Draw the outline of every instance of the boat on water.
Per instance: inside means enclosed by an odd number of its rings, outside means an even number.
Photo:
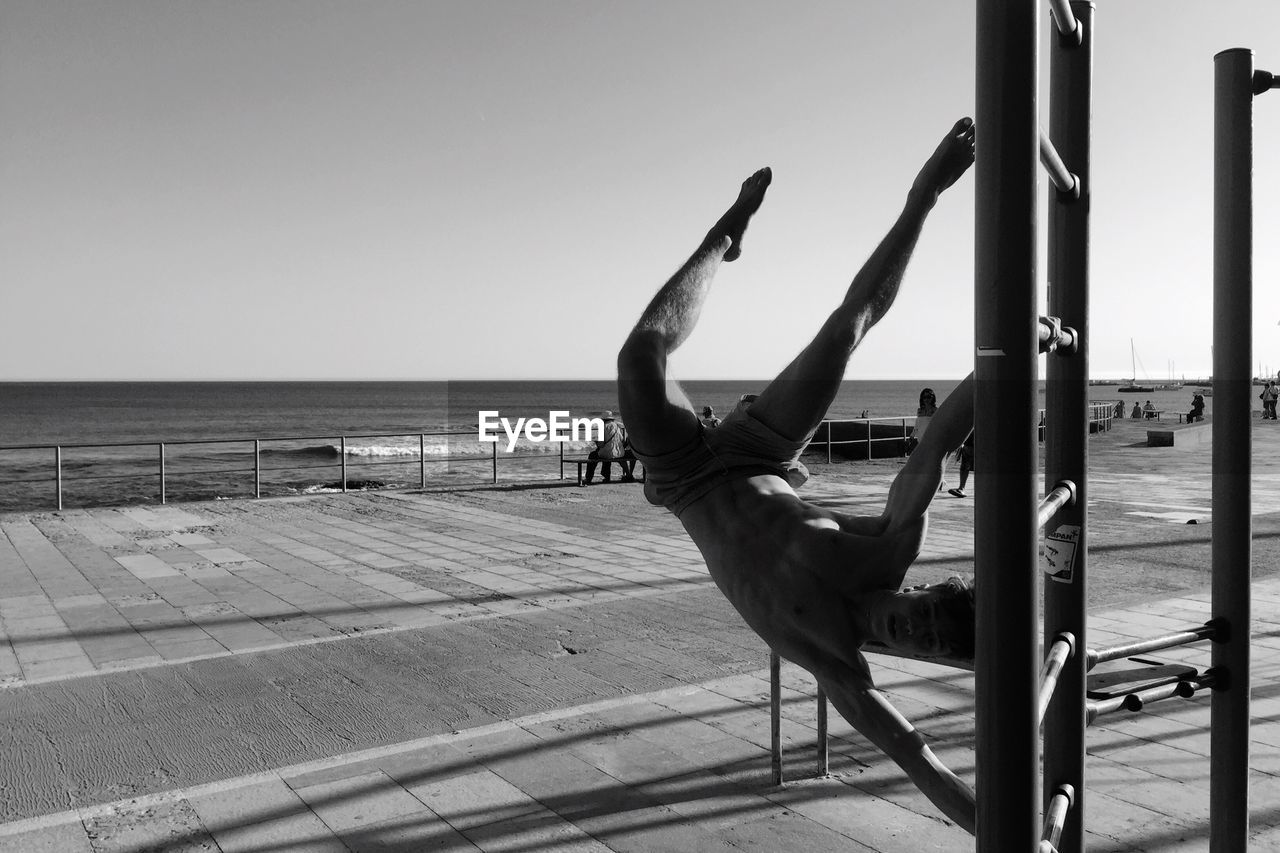
[[[1154,385],[1148,385],[1138,384],[1136,378],[1136,352],[1133,340],[1131,337],[1131,365],[1133,378],[1130,382],[1120,385],[1116,390],[1121,393],[1153,393],[1155,389]]]

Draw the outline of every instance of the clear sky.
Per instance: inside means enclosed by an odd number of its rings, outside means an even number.
[[[257,0],[2,0],[0,17],[0,379],[342,379],[611,378],[616,348],[654,291],[686,257],[753,169],[770,164],[775,181],[735,264],[722,268],[695,335],[674,358],[674,372],[690,379],[771,377],[808,339],[898,211],[915,171],[953,120],[974,111],[974,3],[957,0],[691,0],[685,3],[632,0]],[[1280,72],[1280,4],[1274,0],[1098,0],[1095,64],[1092,351],[1094,376],[1130,375],[1130,337],[1150,379],[1211,372],[1212,54],[1228,47],[1253,47],[1259,67]],[[973,176],[946,194],[928,223],[897,304],[855,356],[848,378],[958,378],[971,366]],[[1256,101],[1254,362],[1280,370],[1280,156],[1280,90]]]

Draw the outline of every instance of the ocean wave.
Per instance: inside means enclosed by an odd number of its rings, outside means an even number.
[[[414,445],[362,445],[348,444],[345,449],[346,457],[369,458],[391,458],[404,457],[406,461],[417,459],[422,452],[428,458],[468,456],[485,457],[493,454],[493,443],[473,440],[458,440],[451,442],[427,442],[421,447]],[[565,455],[581,455],[595,448],[595,441],[562,442],[520,440],[512,452],[557,455],[562,445]],[[325,444],[293,449],[277,448],[263,449],[263,455],[336,459],[342,455],[343,449],[340,444]],[[497,442],[499,455],[505,455],[507,445],[505,439]]]

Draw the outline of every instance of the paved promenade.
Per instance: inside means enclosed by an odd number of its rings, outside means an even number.
[[[965,850],[969,836],[943,819],[895,768],[833,714],[831,773],[811,779],[816,706],[807,673],[785,666],[784,724],[788,785],[769,784],[767,651],[724,602],[676,520],[644,504],[637,487],[542,484],[429,492],[382,493],[0,515],[0,851],[467,851]],[[1091,646],[1202,624],[1208,618],[1209,460],[1204,452],[1138,447],[1145,426],[1127,422],[1091,441]],[[1090,850],[1207,850],[1208,699],[1202,696],[1102,718],[1090,731],[1087,812]],[[1280,426],[1255,422],[1252,850],[1280,850],[1280,581],[1274,574],[1280,552]],[[955,771],[973,782],[973,686],[970,674],[915,661],[876,658],[877,681]],[[972,500],[942,496],[934,503],[929,543],[910,579],[931,580],[971,568]],[[815,465],[809,495],[849,511],[878,512],[898,462]],[[1197,647],[1155,655],[1159,660],[1208,665],[1208,649]]]

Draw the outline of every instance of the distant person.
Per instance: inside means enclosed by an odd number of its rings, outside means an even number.
[[[1147,400],[1142,408],[1146,419],[1154,419],[1156,415],[1155,409],[1151,401]]]
[[[617,462],[622,472],[622,480],[629,480],[633,478],[628,466],[627,436],[625,428],[616,420],[612,411],[605,410],[600,417],[604,423],[603,437],[596,441],[597,447],[588,454],[588,463],[583,485],[591,485],[598,463],[602,466],[602,482],[611,483],[611,464]]]
[[[721,419],[715,415],[714,409],[710,406],[705,406],[702,411],[701,422],[704,427],[711,428],[719,427]]]
[[[1205,401],[1202,394],[1194,393],[1191,408],[1187,415],[1187,422],[1190,423],[1204,420]]]
[[[1277,397],[1280,397],[1275,381],[1271,379],[1264,388],[1260,396],[1262,402],[1263,408],[1262,419],[1277,419]]]
[[[1124,419],[1124,406],[1123,401],[1117,401],[1114,412],[1114,417],[1118,419]]]
[[[910,455],[926,432],[931,419],[938,409],[936,395],[933,389],[926,387],[920,392],[919,401],[914,428],[906,443],[906,454]]]
[[[954,455],[960,464],[958,487],[949,490],[950,495],[960,498],[966,497],[965,489],[970,473],[974,469],[975,457],[975,434],[972,430],[961,445],[954,451]]]
[[[1139,404],[1135,401],[1130,417],[1132,419],[1141,419],[1143,415],[1142,414],[1142,410]]]
[[[754,400],[743,400],[717,429],[705,429],[684,392],[668,373],[670,354],[689,339],[720,264],[738,259],[747,223],[762,203],[772,175],[764,168],[744,181],[737,199],[708,231],[690,257],[654,296],[618,353],[618,383],[621,405],[646,474],[645,498],[672,511],[697,546],[716,585],[752,629],[781,656],[809,670],[843,718],[893,760],[942,813],[968,831],[975,831],[976,811],[973,790],[938,759],[928,742],[876,687],[861,645],[874,638],[911,655],[973,657],[974,607],[972,587],[963,579],[902,591],[904,576],[920,554],[945,458],[973,428],[974,382],[970,375],[948,396],[916,451],[896,475],[882,513],[858,516],[806,501],[795,492],[809,476],[800,459],[839,391],[851,356],[893,303],[925,220],[942,194],[973,164],[974,122],[965,118],[953,126],[919,172],[893,225],[875,248],[815,337]],[[741,346],[759,348],[777,336],[768,326],[759,332],[738,332]],[[774,310],[791,310],[785,293],[776,297]]]

